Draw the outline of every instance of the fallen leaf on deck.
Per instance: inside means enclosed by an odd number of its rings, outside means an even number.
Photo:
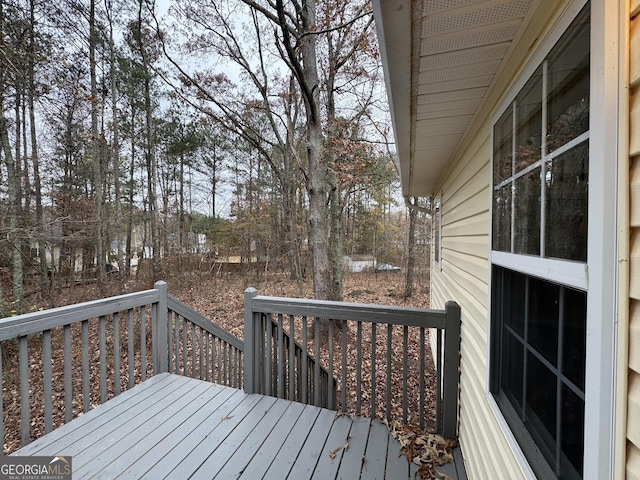
[[[401,444],[400,454],[405,456],[410,463],[413,463],[420,467],[417,473],[420,479],[430,479],[437,478],[436,474],[440,475],[444,480],[451,480],[449,477],[436,471],[434,467],[449,463],[453,458],[450,452],[456,445],[455,441],[448,440],[439,435],[425,432],[417,427],[402,424],[393,420],[389,421],[385,420],[389,433]]]
[[[334,459],[337,453],[342,447],[337,447],[337,448],[330,452],[329,455],[332,460]]]
[[[453,480],[451,477],[445,474],[440,472],[437,470],[435,470],[435,473],[440,476],[441,480]]]

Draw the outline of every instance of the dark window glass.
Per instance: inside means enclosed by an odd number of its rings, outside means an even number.
[[[586,326],[585,322],[587,297],[585,292],[578,291],[571,289],[565,289],[563,325],[565,346],[562,359],[563,365],[563,374],[580,389],[584,391],[585,374],[583,365],[586,354]]]
[[[494,265],[492,272],[493,293],[491,309],[493,316],[492,358],[494,362],[491,379],[491,390],[514,433],[539,478],[554,478],[550,471],[558,478],[580,478],[584,440],[584,381],[586,357],[585,336],[587,293]]]
[[[564,456],[561,459],[564,463],[567,459],[570,464],[565,466],[565,470],[572,472],[573,469],[581,478],[583,470],[584,428],[584,400],[574,392],[567,386],[563,384],[562,391],[562,434],[561,449]]]
[[[508,108],[494,127],[494,151],[493,155],[494,163],[494,185],[497,185],[514,174],[512,169],[513,159],[513,122],[512,109]]]
[[[589,38],[590,34],[589,9],[585,8],[522,88],[494,126],[493,147],[494,206],[493,250],[586,262],[587,247],[588,140],[575,147],[570,142],[589,130]],[[565,151],[560,155],[552,153],[561,148]]]
[[[515,180],[514,197],[515,212],[514,221],[514,253],[540,255],[540,217],[541,211],[540,168],[537,168],[532,171],[522,176]]]
[[[529,343],[548,361],[553,365],[557,365],[558,338],[559,316],[559,306],[560,286],[530,276],[529,281],[528,319],[527,326]]]
[[[503,390],[508,396],[519,416],[523,414],[523,385],[524,351],[522,342],[513,335],[510,330],[505,330],[504,337],[502,365],[502,384]]]
[[[513,271],[507,270],[505,273],[505,281],[509,282],[510,286],[509,291],[510,294],[508,299],[506,299],[507,306],[507,310],[505,318],[505,324],[512,328],[519,337],[524,338],[525,334],[525,317],[527,276]]]
[[[542,68],[540,67],[529,80],[515,99],[516,119],[516,136],[515,155],[516,157],[514,174],[519,172],[541,159],[542,131]]]
[[[574,22],[554,48],[548,58],[548,86],[549,90],[547,132],[547,153],[552,152],[589,129],[589,64],[590,44],[589,13],[585,10]]]
[[[493,234],[492,241],[494,250],[509,252],[511,251],[512,198],[512,184],[510,183],[495,191],[493,202]]]
[[[539,443],[543,444],[547,444],[549,439],[554,439],[556,435],[557,403],[557,378],[551,370],[539,360],[537,356],[530,352],[527,356],[527,369],[526,404],[525,423],[531,425],[532,434],[536,437]]]
[[[545,200],[545,256],[585,262],[587,258],[588,178],[589,149],[588,142],[584,142],[554,159],[548,167],[545,181],[547,190]]]

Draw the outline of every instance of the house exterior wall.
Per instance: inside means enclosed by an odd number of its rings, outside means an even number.
[[[453,298],[461,305],[462,313],[461,340],[460,421],[459,439],[464,455],[469,478],[504,478],[514,479],[523,478],[523,473],[487,401],[486,378],[487,370],[489,247],[489,210],[490,198],[489,181],[490,149],[490,131],[487,126],[476,138],[441,185],[442,233],[441,264],[432,271],[432,308],[441,308],[447,300]]]
[[[632,0],[630,16],[630,130],[629,146],[630,166],[630,253],[629,317],[628,390],[626,437],[626,479],[631,480],[640,480],[640,0]]]
[[[519,72],[552,27],[569,2],[551,2],[543,1],[525,34],[514,49],[511,59],[495,86],[484,110],[478,115],[475,123],[460,148],[456,158],[439,183],[433,195],[441,195],[441,262],[432,269],[431,304],[432,308],[441,308],[449,298],[458,301],[462,309],[460,406],[460,443],[464,455],[469,478],[534,478],[518,448],[512,446],[513,442],[505,433],[508,429],[495,412],[488,395],[489,284],[490,203],[491,115],[515,81]],[[629,387],[626,469],[627,478],[640,480],[640,88],[636,88],[639,93],[635,96],[637,123],[636,151],[632,155],[637,163],[632,169],[638,189],[635,213],[637,220],[632,238],[635,243],[635,253],[631,258],[637,278],[636,297],[632,294],[630,338]],[[640,87],[640,23],[637,28],[638,53],[630,55],[636,62],[636,87]],[[632,4],[637,4],[636,11],[640,12],[640,0],[632,0]]]

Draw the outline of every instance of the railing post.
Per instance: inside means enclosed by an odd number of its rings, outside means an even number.
[[[168,342],[168,326],[167,303],[167,284],[163,281],[159,281],[154,284],[154,288],[159,291],[159,300],[152,310],[152,334],[153,356],[153,370],[155,374],[169,371]]]
[[[442,418],[443,437],[454,439],[457,435],[458,398],[460,355],[461,311],[459,306],[456,302],[448,301],[445,306],[446,320],[443,377],[443,396],[442,403],[443,419]]]
[[[257,296],[258,292],[254,287],[248,287],[244,293],[244,343],[245,347],[244,352],[244,391],[247,393],[258,393],[258,371],[259,365],[258,350],[259,328],[255,321],[253,309],[253,298]]]

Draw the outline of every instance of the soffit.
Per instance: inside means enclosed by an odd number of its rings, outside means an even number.
[[[454,157],[465,135],[485,101],[494,82],[526,24],[534,0],[374,0],[374,10],[400,164],[403,195],[418,196],[432,195],[436,184],[444,170]]]

